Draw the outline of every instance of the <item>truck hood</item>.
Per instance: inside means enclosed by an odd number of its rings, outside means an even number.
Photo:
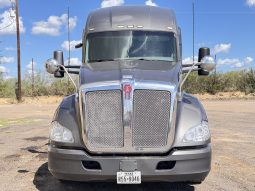
[[[181,70],[181,64],[176,62],[156,61],[144,61],[119,61],[99,62],[88,64],[82,66],[80,72],[80,81],[81,85],[90,83],[110,81],[122,81],[123,77],[128,76],[132,76],[133,79],[138,82],[141,81],[147,81],[160,82],[173,84],[178,84]]]

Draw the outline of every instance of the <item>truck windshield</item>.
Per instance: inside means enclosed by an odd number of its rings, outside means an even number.
[[[176,39],[173,32],[168,32],[134,31],[112,31],[110,32],[102,32],[92,33],[88,34],[87,38],[86,49],[86,62],[101,62],[105,61],[126,60],[150,60],[165,61],[176,62],[177,58],[176,43]]]

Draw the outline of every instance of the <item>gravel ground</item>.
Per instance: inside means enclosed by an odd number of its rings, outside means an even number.
[[[48,127],[57,104],[37,103],[15,104],[11,104],[0,105],[0,190],[7,191],[13,191],[17,190],[22,191],[36,190],[45,191],[52,190],[56,191],[73,190],[77,191],[82,190],[91,190],[95,191],[110,190],[151,190],[204,190],[229,190],[233,191],[238,190],[255,190],[255,141],[254,137],[255,133],[255,101],[251,100],[233,100],[231,101],[202,101],[205,107],[209,118],[212,137],[213,154],[212,165],[212,169],[209,175],[203,183],[199,185],[160,183],[144,183],[140,185],[124,186],[117,185],[114,183],[80,183],[72,182],[63,184],[52,177],[47,168],[47,157]]]

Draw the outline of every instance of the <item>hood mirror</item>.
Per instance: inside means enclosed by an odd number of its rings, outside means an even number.
[[[57,60],[53,59],[48,59],[45,64],[46,71],[50,74],[54,74],[59,71],[59,67],[60,68],[58,63]]]

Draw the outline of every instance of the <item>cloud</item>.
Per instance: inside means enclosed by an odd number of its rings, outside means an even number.
[[[4,57],[0,57],[0,64],[7,64],[15,62],[14,61],[14,57],[10,57],[2,56]]]
[[[47,20],[48,21],[38,21],[33,23],[32,32],[32,34],[37,35],[43,35],[56,36],[60,35],[61,31],[64,25],[67,29],[68,25],[68,16],[67,14],[63,14],[60,16],[49,16]],[[76,16],[74,17],[70,17],[69,19],[69,23],[70,29],[71,31],[74,27],[75,28],[77,21],[77,17]]]
[[[1,14],[0,15],[0,35],[11,35],[16,34],[16,19],[15,15],[12,15],[12,9],[10,9],[5,11]],[[25,28],[23,24],[22,17],[19,17],[20,32],[23,33],[25,32]]]
[[[223,53],[228,53],[231,48],[231,44],[230,43],[226,44],[222,43],[223,44],[216,44],[214,48],[214,54]]]
[[[34,60],[32,64],[32,62],[31,60],[28,65],[27,63],[27,66],[26,66],[28,74],[29,74],[31,75],[33,72],[34,69],[34,73],[36,76],[36,70],[35,69],[37,64]]]
[[[249,57],[247,57],[241,60],[237,58],[231,58],[233,59],[228,58],[224,59],[219,59],[217,63],[219,65],[228,65],[234,68],[239,68],[249,65],[253,62],[253,58]]]
[[[144,3],[148,6],[159,6],[151,0],[148,0]]]
[[[11,79],[15,79],[16,78],[10,75],[6,74],[3,76],[4,81],[5,80]]]
[[[253,58],[249,57],[246,57],[244,60],[244,64],[251,64],[253,62]]]
[[[11,3],[10,0],[0,0],[0,8],[9,7],[12,5],[12,1]]]
[[[78,59],[80,58],[70,58],[70,65],[82,65],[82,62]],[[68,60],[66,60],[65,65],[68,65]]]
[[[101,7],[102,8],[115,6],[119,6],[124,4],[124,0],[102,0]]]
[[[0,73],[8,73],[8,71],[6,67],[2,66],[0,66]]]
[[[234,58],[218,59],[217,64],[222,66],[223,65],[227,65],[232,67],[233,68],[239,68],[247,66],[253,63],[254,59],[251,57],[245,57],[244,59]],[[188,57],[184,59],[183,58],[182,63],[183,65],[190,64],[194,63],[193,62],[193,57]],[[196,55],[195,57],[195,62],[199,61],[198,60],[198,58]]]
[[[219,65],[225,65],[240,66],[242,64],[240,60],[241,59],[236,58],[230,59],[231,58],[228,58],[224,59],[219,59],[217,63]]]
[[[17,49],[13,47],[7,47],[3,49],[6,51],[15,51]]]
[[[184,59],[183,58],[182,64],[184,65],[188,64],[192,64],[193,62],[193,57],[188,57]],[[198,60],[198,58],[196,55],[194,58],[195,62],[199,61]]]
[[[72,41],[70,41],[70,51],[74,51],[75,49],[75,45],[76,45],[82,42],[82,40],[77,40],[79,41],[74,40]],[[64,41],[61,45],[62,48],[67,51],[69,50],[69,42],[68,41]]]
[[[255,0],[246,0],[246,4],[250,7],[255,6]]]

